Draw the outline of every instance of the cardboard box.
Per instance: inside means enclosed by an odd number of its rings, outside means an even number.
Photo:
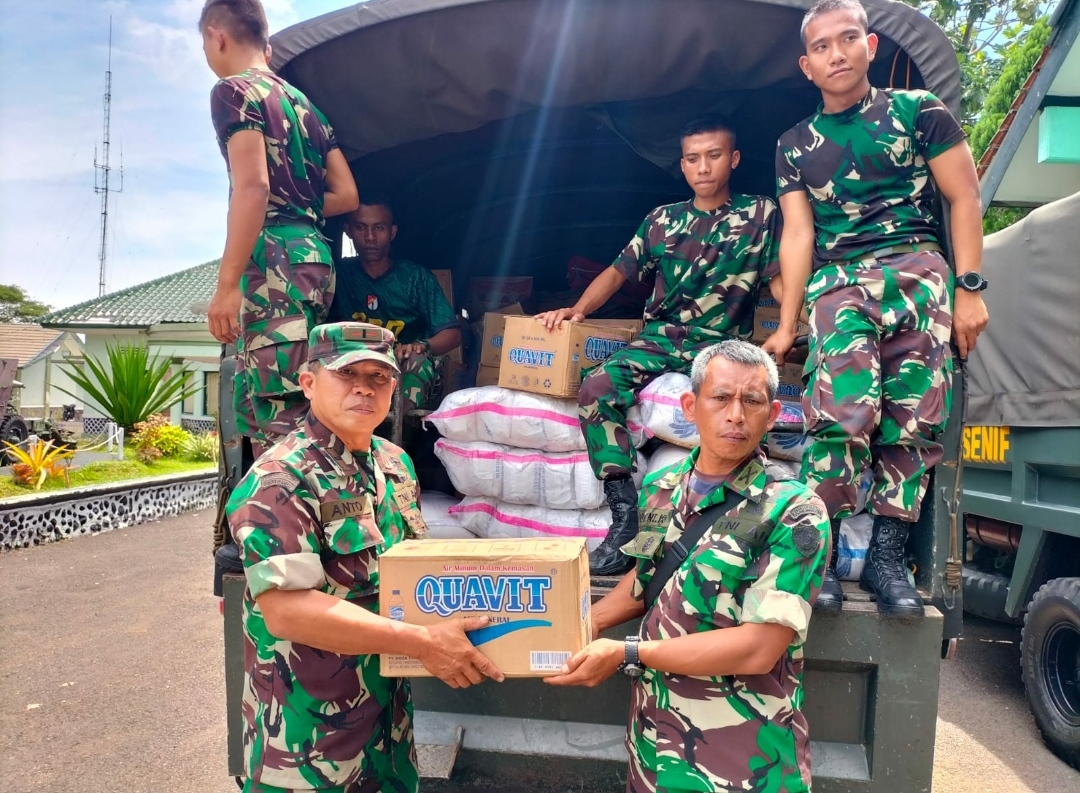
[[[803,363],[786,362],[783,366],[779,367],[779,383],[778,398],[789,401],[801,399],[805,389],[802,379]]]
[[[542,324],[531,317],[511,317],[506,318],[499,383],[503,387],[562,398],[575,397],[580,389],[582,370],[596,365],[627,346],[634,337],[634,330],[629,327],[606,327],[585,323],[564,323],[551,333]]]
[[[492,617],[491,624],[469,635],[474,644],[509,677],[544,677],[559,672],[564,661],[591,641],[591,600],[588,556],[584,539],[477,539],[433,540],[409,540],[392,547],[379,557],[379,614],[417,625],[432,625],[447,618],[472,615]],[[382,654],[379,667],[383,676],[429,676],[420,662],[406,656]]]
[[[633,332],[633,338],[635,338],[640,334],[644,327],[644,322],[641,320],[617,319],[585,319],[586,324],[594,325],[602,327],[613,327],[629,329]]]
[[[761,344],[778,328],[780,317],[780,306],[770,295],[762,295],[759,299],[755,312],[751,341],[756,344]],[[800,320],[797,327],[797,335],[805,335],[809,330],[808,325]]]
[[[499,385],[499,378],[500,366],[490,366],[480,365],[477,370],[475,385],[478,387],[494,385]]]
[[[482,366],[498,368],[500,364],[506,315],[520,315],[524,312],[520,303],[515,303],[498,311],[485,313],[483,320],[483,333],[481,346],[480,365]]]
[[[444,293],[452,309],[455,309],[453,290],[453,284],[452,271],[447,269],[433,270],[431,272],[438,282]]]
[[[472,277],[469,283],[469,293],[465,301],[470,319],[476,319],[486,312],[497,310],[515,303],[524,303],[531,297],[533,285],[533,276],[507,276],[503,277]]]

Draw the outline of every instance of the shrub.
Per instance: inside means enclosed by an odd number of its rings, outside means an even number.
[[[136,457],[138,461],[146,465],[151,465],[163,456],[162,451],[156,447],[152,446],[145,446],[139,448],[136,453]]]
[[[146,347],[109,345],[107,349],[108,367],[92,355],[86,355],[87,372],[70,364],[61,367],[106,416],[129,432],[148,418],[167,409],[198,391],[200,387],[187,383],[190,372],[185,369],[176,370],[166,376],[173,363],[169,358],[161,359],[156,355],[151,358]],[[73,396],[78,395],[57,386],[63,392]]]
[[[192,434],[184,444],[183,453],[186,458],[196,461],[203,461],[216,462],[218,458],[219,443],[216,431],[207,433]]]
[[[14,462],[11,466],[14,480],[17,484],[31,486],[38,491],[48,478],[67,478],[67,468],[65,461],[74,456],[74,451],[67,448],[54,448],[51,442],[39,440],[25,449],[6,441],[9,455]]]
[[[180,427],[170,424],[168,419],[160,415],[155,415],[135,425],[136,434],[133,439],[136,449],[140,451],[152,447],[158,449],[162,456],[169,457],[177,456],[191,437],[189,433]]]

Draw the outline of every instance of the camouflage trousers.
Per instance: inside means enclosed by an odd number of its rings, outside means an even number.
[[[325,240],[311,224],[268,225],[262,231],[240,283],[243,299],[240,316],[241,336],[237,343],[237,362],[233,404],[239,432],[268,447],[292,431],[307,412],[308,403],[299,386],[298,375],[306,366],[308,332],[325,320],[333,296],[335,279],[331,254]]]
[[[438,377],[439,358],[433,357],[426,353],[409,357],[405,362],[398,361],[401,370],[403,397],[405,402],[404,408],[406,412],[419,408],[424,409],[429,405]]]
[[[578,398],[580,423],[586,442],[591,467],[598,480],[630,475],[636,463],[636,453],[626,426],[628,410],[635,404],[640,391],[659,376],[668,372],[689,373],[695,358],[703,349],[731,337],[723,334],[697,327],[654,322],[647,325],[637,339],[589,371],[582,382]]]
[[[808,377],[803,403],[807,431],[813,438],[802,459],[802,477],[824,501],[832,518],[846,517],[854,512],[858,482],[864,471],[872,467],[874,480],[867,504],[872,514],[917,521],[931,468],[942,458],[942,446],[937,441],[951,409],[953,364],[950,346],[953,276],[944,258],[935,251],[893,255],[884,259],[824,267],[812,276],[806,292],[810,323],[810,348],[803,375]]]

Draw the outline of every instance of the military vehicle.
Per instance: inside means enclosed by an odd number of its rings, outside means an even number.
[[[1076,252],[1080,247],[1080,193],[1037,209],[1017,224],[986,238],[982,268],[990,284],[985,296],[992,320],[968,361],[969,391],[963,438],[963,486],[961,506],[967,539],[963,576],[965,609],[980,616],[1022,624],[1021,673],[1031,710],[1048,746],[1065,761],[1080,769],[1080,323]]]
[[[680,126],[705,111],[723,111],[735,121],[742,158],[733,189],[773,196],[775,143],[780,134],[815,110],[821,97],[798,68],[800,19],[810,0],[384,0],[358,4],[296,25],[272,37],[273,67],[326,112],[360,185],[390,188],[400,230],[394,254],[453,272],[456,294],[465,293],[473,276],[532,275],[536,295],[554,295],[550,305],[565,305],[566,261],[574,256],[611,262],[652,207],[687,197],[678,168]],[[805,705],[812,736],[816,792],[915,793],[931,789],[940,659],[953,651],[962,623],[958,464],[961,420],[957,407],[944,438],[946,457],[936,470],[908,551],[927,608],[925,620],[887,621],[853,583],[842,614],[814,617],[806,650]],[[626,760],[623,743],[629,682],[616,678],[593,690],[554,691],[537,680],[517,680],[454,691],[435,681],[414,680],[417,736],[425,763],[425,790],[496,789],[506,791],[622,791]],[[888,0],[865,0],[871,27],[881,40],[870,76],[878,87],[927,88],[957,112],[961,79],[953,47],[939,27],[908,5]],[[240,624],[243,576],[224,578],[227,692],[229,703],[229,774],[242,774],[240,697],[243,677]],[[224,482],[226,488],[244,466],[227,416]],[[326,230],[340,248],[340,225]]]

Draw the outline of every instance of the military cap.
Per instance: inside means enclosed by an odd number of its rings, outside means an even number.
[[[329,369],[338,369],[360,361],[369,360],[384,363],[396,371],[400,371],[393,351],[395,336],[390,330],[371,324],[355,322],[342,322],[316,326],[310,331],[309,339],[308,362],[317,362]]]

